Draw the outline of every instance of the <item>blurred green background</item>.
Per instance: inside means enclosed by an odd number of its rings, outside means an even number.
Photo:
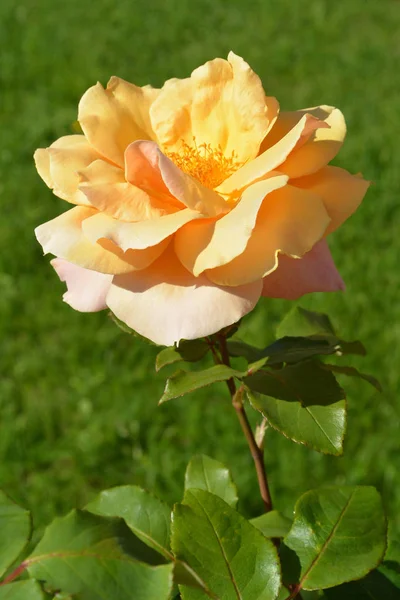
[[[248,514],[261,510],[252,463],[223,386],[157,407],[165,376],[154,372],[155,349],[120,332],[104,313],[90,315],[78,314],[61,302],[63,288],[34,239],[33,227],[59,214],[66,204],[52,195],[35,173],[32,152],[71,132],[81,94],[99,79],[104,85],[113,73],[138,84],[161,85],[166,78],[187,76],[195,67],[216,56],[226,56],[230,49],[243,56],[262,77],[267,94],[277,96],[283,109],[295,109],[325,103],[341,107],[348,121],[348,138],[336,163],[375,181],[358,213],[330,240],[334,256],[348,287],[345,294],[317,295],[301,300],[301,306],[328,312],[343,337],[363,339],[370,354],[353,362],[381,379],[385,390],[381,396],[366,384],[343,380],[349,396],[349,420],[345,454],[343,458],[328,458],[294,444],[270,430],[267,437],[267,463],[276,507],[291,507],[299,493],[324,482],[377,484],[399,532],[400,528],[400,453],[399,449],[400,335],[400,158],[398,147],[400,136],[400,8],[396,0],[348,0],[342,3],[319,0],[212,0],[67,0],[3,0],[0,7],[0,126],[0,188],[2,215],[0,222],[0,334],[1,356],[0,407],[0,486],[31,510],[39,527],[76,504],[83,505],[102,487],[134,482],[157,492],[171,502],[180,498],[185,464],[193,453],[204,452],[230,465],[242,496],[242,509]],[[244,337],[255,344],[267,343],[290,303],[264,300],[245,321]]]

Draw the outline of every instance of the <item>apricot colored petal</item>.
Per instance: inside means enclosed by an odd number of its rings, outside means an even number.
[[[85,220],[82,225],[84,233],[90,241],[94,243],[101,239],[105,238],[112,241],[124,251],[131,249],[142,250],[156,245],[168,238],[184,225],[192,220],[202,218],[196,211],[185,209],[175,213],[150,220],[132,223],[122,222],[111,218],[105,214],[99,213]]]
[[[314,174],[294,180],[293,185],[309,190],[319,195],[323,201],[331,220],[326,233],[327,235],[336,229],[350,216],[354,213],[360,204],[370,184],[359,175],[353,175],[343,169],[331,166],[326,166]]]
[[[49,148],[36,150],[34,157],[37,169],[41,177],[57,196],[74,204],[83,205],[90,205],[90,203],[84,195],[78,190],[79,182],[78,171],[85,168],[99,157],[98,153],[90,146],[83,135],[69,135],[61,138],[52,144]]]
[[[85,195],[90,203],[101,211],[112,217],[126,221],[138,221],[152,219],[177,209],[172,205],[152,196],[138,187],[126,181],[123,170],[102,160],[97,160],[80,173],[81,180],[80,189]]]
[[[290,178],[295,178],[307,175],[317,171],[329,163],[336,155],[339,151],[345,138],[346,132],[346,126],[343,114],[339,109],[329,106],[322,105],[318,107],[310,108],[290,113],[281,113],[265,142],[270,143],[274,141],[275,136],[280,136],[287,128],[292,126],[304,117],[304,114],[310,114],[324,122],[329,127],[317,129],[304,145],[295,149],[288,157],[285,162],[279,169],[289,175]]]
[[[106,89],[99,83],[89,89],[83,96],[79,104],[78,120],[86,137],[91,145],[103,156],[120,166],[124,166],[124,151],[130,143],[139,139],[154,139],[154,134],[149,117],[149,110],[151,105],[158,96],[159,91],[148,86],[138,87],[117,77],[111,77]]]
[[[277,101],[266,97],[260,79],[243,59],[231,52],[226,60],[217,58],[206,63],[193,71],[190,78],[181,80],[173,79],[167,82],[162,89],[159,96],[150,109],[151,121],[160,145],[170,151],[179,151],[182,141],[192,146],[195,137],[196,145],[209,144],[214,148],[220,147],[226,156],[230,156],[234,153],[239,162],[250,160],[257,155],[260,145],[279,109]]]
[[[35,151],[34,155],[34,159],[35,165],[39,175],[50,189],[53,189],[54,185],[50,173],[50,159],[49,154],[47,148],[40,148]]]
[[[190,223],[177,232],[175,239],[175,250],[179,259],[186,268],[196,276],[206,270],[224,265],[243,253],[251,236],[256,223],[257,215],[264,200],[269,194],[285,185],[288,179],[286,175],[276,174],[268,179],[256,183],[245,190],[241,199],[231,211],[218,220],[207,220]]]
[[[297,299],[306,294],[316,292],[332,292],[346,289],[344,283],[335,265],[326,241],[322,239],[308,252],[300,260],[279,254],[277,269],[263,279],[263,296],[293,300]]]
[[[170,345],[182,339],[194,339],[210,335],[235,322],[252,310],[260,297],[262,281],[233,288],[223,288],[215,285],[204,276],[196,278],[183,268],[172,252],[168,251],[147,270],[134,272],[128,276],[118,276],[114,278],[107,297],[107,305],[118,318],[140,334],[160,345]]]
[[[65,282],[67,286],[67,290],[63,296],[63,300],[73,308],[78,311],[83,312],[96,312],[107,308],[106,301],[106,297],[112,281],[113,276],[82,268],[63,259],[58,258],[51,260],[51,264],[57,273],[61,281]]]
[[[123,256],[123,252],[117,248],[114,250],[111,246],[107,249],[98,244],[91,243],[82,232],[82,223],[85,219],[94,215],[98,211],[88,207],[75,207],[70,210],[36,228],[35,234],[45,254],[51,253],[81,267],[108,274],[125,273],[133,270],[133,266],[128,262],[128,258]]]
[[[280,141],[253,160],[247,163],[228,178],[215,190],[225,196],[235,197],[248,185],[266,177],[268,173],[276,169],[281,170],[280,166],[294,149],[302,144],[320,127],[327,126],[311,115],[305,114],[298,122]]]
[[[294,187],[290,185],[286,186],[269,194],[259,210],[257,221],[252,234],[243,253],[226,265],[204,272],[213,281],[221,285],[237,285],[254,281],[264,277],[276,269],[278,264],[278,254],[282,253],[294,257],[301,257],[307,252],[323,237],[330,220],[321,198],[311,192]]]

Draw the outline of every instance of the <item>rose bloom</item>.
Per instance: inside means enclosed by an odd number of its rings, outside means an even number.
[[[327,165],[339,151],[347,131],[341,111],[328,105],[291,112],[280,112],[277,100],[265,94],[260,79],[243,59],[230,52],[227,60],[217,58],[194,70],[189,78],[168,80],[161,89],[139,87],[113,76],[105,89],[99,83],[88,90],[80,101],[78,119],[84,135],[63,136],[48,148],[35,151],[36,170],[56,195],[76,206],[37,228],[35,233],[45,253],[56,255],[51,264],[68,287],[63,299],[77,311],[91,312],[109,308],[121,321],[157,344],[169,345],[182,339],[193,339],[209,335],[233,323],[252,310],[261,296],[295,299],[308,292],[343,290],[343,282],[334,264],[325,238],[355,211],[369,186],[367,181],[340,168]]]

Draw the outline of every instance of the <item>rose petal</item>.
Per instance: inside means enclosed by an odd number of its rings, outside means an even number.
[[[132,258],[133,252],[125,254],[110,242],[101,245],[91,243],[83,233],[82,226],[83,221],[97,213],[95,209],[87,207],[76,207],[45,223],[36,228],[35,234],[45,253],[51,253],[76,265],[102,273],[113,274],[131,272],[135,267],[135,254]]]
[[[234,154],[239,163],[253,159],[257,154],[262,140],[269,129],[271,123],[276,117],[279,107],[275,99],[266,98],[260,79],[243,59],[231,52],[227,61],[219,58],[210,61],[193,71],[190,78],[181,80],[173,79],[167,82],[162,89],[159,96],[150,109],[151,121],[160,145],[170,151],[180,151],[182,140],[192,147],[195,139],[197,145],[210,144],[213,149],[220,147],[227,158]]]
[[[83,135],[69,135],[61,138],[52,144],[49,148],[37,150],[34,155],[35,163],[39,174],[45,182],[53,191],[55,195],[74,204],[83,205],[90,205],[88,198],[78,190],[79,180],[78,171],[85,168],[99,157],[98,153],[90,146]]]
[[[66,282],[67,290],[63,296],[63,300],[73,308],[78,311],[83,312],[96,312],[107,308],[106,301],[106,297],[112,281],[113,276],[82,268],[67,261],[62,259],[56,258],[51,261],[51,264],[57,273],[61,281]]]
[[[189,209],[194,210],[206,215],[214,216],[227,211],[227,206],[223,198],[181,170],[166,156],[161,151],[155,143],[143,141],[132,144],[126,151],[126,169],[127,177],[137,185],[143,186],[144,181],[150,177],[150,169],[154,170],[152,176],[157,178],[157,185],[160,190],[160,180],[168,193]],[[134,166],[138,154],[148,160],[146,170],[140,174],[139,169],[144,164],[140,162],[136,170]]]
[[[50,173],[50,159],[48,149],[40,148],[35,151],[34,156],[35,165],[38,172],[40,176],[49,188],[53,189],[54,185]]]
[[[96,214],[83,222],[82,227],[84,233],[91,242],[95,243],[99,240],[105,238],[112,241],[124,251],[131,249],[142,250],[156,245],[168,238],[189,221],[202,218],[202,215],[193,210],[185,209],[175,213],[150,220],[133,223],[121,222],[101,213]]]
[[[300,121],[304,118],[304,114],[310,114],[322,121],[327,127],[317,129],[304,145],[295,149],[288,157],[279,170],[287,174],[292,178],[304,176],[315,172],[329,163],[336,155],[342,146],[346,133],[346,125],[342,112],[334,107],[324,105],[317,107],[304,109],[299,111],[281,113],[271,131],[263,143],[263,148],[270,148]]]
[[[93,206],[110,216],[123,221],[141,221],[158,217],[178,210],[170,198],[163,199],[150,194],[125,180],[124,171],[120,168],[98,159],[88,167],[80,172],[81,182],[79,187]]]
[[[327,235],[339,227],[347,218],[353,214],[360,204],[370,184],[360,176],[356,175],[352,175],[347,171],[338,167],[328,166],[323,168],[316,173],[305,177],[298,178],[293,181],[293,185],[309,190],[319,195],[323,200],[326,209],[331,219],[331,222],[326,232]]]
[[[225,196],[235,197],[247,186],[254,182],[267,177],[270,172],[276,169],[281,170],[280,164],[284,163],[290,153],[297,147],[302,145],[313,133],[317,128],[327,126],[311,115],[305,114],[293,128],[280,140],[272,147],[266,150],[252,161],[247,163],[228,178],[215,190]]]
[[[287,185],[269,194],[259,210],[257,221],[252,234],[243,253],[226,265],[205,271],[206,275],[213,281],[221,285],[237,285],[258,280],[277,268],[279,252],[295,257],[301,257],[307,252],[323,237],[330,220],[321,198],[309,191]]]
[[[308,252],[300,259],[296,259],[283,255],[279,255],[277,269],[263,279],[263,290],[262,295],[273,298],[282,298],[292,300],[297,299],[305,294],[316,292],[331,292],[345,289],[344,283],[339,273],[336,268],[326,241],[322,239]]]
[[[183,268],[172,252],[167,252],[148,269],[126,276],[115,277],[107,297],[107,304],[115,315],[133,329],[157,344],[170,345],[182,339],[194,339],[210,335],[235,322],[253,309],[259,298],[261,292],[262,282],[258,281],[251,284],[232,288],[222,288],[213,284],[203,276],[195,278]]]
[[[205,270],[220,266],[230,262],[244,251],[254,228],[259,210],[265,198],[275,190],[285,185],[287,181],[287,176],[272,173],[270,178],[256,183],[245,190],[241,199],[230,212],[218,220],[206,220],[189,223],[177,232],[175,238],[175,250],[179,259],[186,268],[196,276],[200,275]]]
[[[151,88],[150,86],[138,87],[117,77],[111,77],[106,89],[99,83],[89,89],[83,96],[79,104],[78,119],[84,133],[90,144],[101,154],[121,167],[124,166],[124,151],[130,143],[139,139],[155,139],[149,116],[149,108],[159,94],[159,90]]]

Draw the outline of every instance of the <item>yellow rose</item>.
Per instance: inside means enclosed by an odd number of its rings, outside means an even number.
[[[346,132],[343,114],[337,109],[327,106],[281,113],[276,98],[266,96],[260,80],[245,61],[231,52],[226,60],[217,58],[196,69],[188,79],[171,79],[160,89],[138,87],[114,76],[105,90],[99,83],[88,90],[80,101],[78,118],[84,135],[63,136],[48,148],[35,151],[37,171],[56,195],[77,206],[35,229],[44,252],[57,256],[51,263],[68,288],[63,300],[79,311],[96,311],[107,307],[122,321],[156,343],[169,345],[180,340],[207,336],[234,322],[253,309],[260,296],[296,298],[307,292],[343,289],[343,285],[324,239],[358,208],[369,183],[337,167],[326,166],[341,147]]]

